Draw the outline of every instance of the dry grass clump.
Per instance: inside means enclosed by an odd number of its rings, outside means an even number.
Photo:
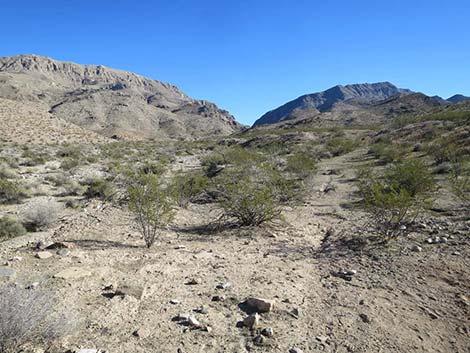
[[[46,228],[57,220],[59,214],[62,207],[59,203],[51,200],[41,200],[32,202],[23,210],[21,214],[23,222],[27,229],[34,231],[40,230]]]

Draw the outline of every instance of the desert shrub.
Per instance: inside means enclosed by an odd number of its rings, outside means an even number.
[[[20,202],[22,198],[26,197],[26,191],[18,182],[5,179],[1,178],[0,181],[0,203],[5,204],[16,203]]]
[[[16,174],[14,170],[6,163],[4,162],[0,162],[0,178],[5,179],[12,179],[16,178]]]
[[[21,287],[13,285],[2,285],[0,288],[0,351],[3,353],[14,353],[22,351],[22,347],[27,344],[34,344],[44,346],[50,346],[59,338],[66,335],[72,331],[76,322],[70,313],[70,310],[58,310],[57,297],[52,293],[48,291],[40,289],[25,289]]]
[[[263,223],[274,220],[280,217],[281,213],[280,196],[281,198],[281,186],[278,175],[276,172],[260,164],[253,164],[243,167],[239,166],[228,171],[225,174],[218,182],[218,189],[220,192],[220,196],[217,201],[220,207],[223,211],[224,218],[229,219],[235,219],[240,225],[249,226],[257,226]]]
[[[425,207],[429,206],[432,201],[430,197],[435,187],[435,183],[430,172],[422,162],[413,160],[409,160],[391,167],[382,175],[374,174],[371,169],[364,168],[358,174],[358,186],[363,199],[363,204],[365,209],[369,214],[372,221],[371,225],[378,233],[384,241],[388,241],[406,233],[408,224],[413,222],[415,219]]]
[[[63,186],[64,190],[63,195],[66,196],[76,196],[81,195],[86,191],[86,187],[80,184],[78,181],[74,180],[68,180]]]
[[[31,149],[25,149],[23,152],[22,157],[26,159],[25,164],[25,165],[29,166],[33,166],[45,164],[47,160],[48,156],[46,153],[42,152],[35,151]]]
[[[287,157],[286,171],[293,173],[297,175],[301,178],[304,179],[311,175],[315,171],[316,167],[316,163],[314,158],[311,154],[304,152],[300,152],[295,154],[294,154]]]
[[[63,170],[70,170],[77,167],[81,165],[81,159],[77,158],[68,157],[64,159],[63,159],[60,165],[60,168]]]
[[[112,198],[115,193],[115,189],[111,182],[103,178],[95,178],[86,182],[87,188],[84,194],[87,198],[97,198],[103,200],[108,200],[112,199]]]
[[[146,174],[141,172],[133,176],[129,183],[128,191],[129,201],[129,210],[135,214],[136,221],[140,230],[147,247],[150,248],[156,241],[158,230],[168,225],[174,217],[173,206],[170,195],[170,190],[164,183],[161,175],[155,174]]]
[[[21,212],[23,223],[28,230],[35,231],[47,228],[51,224],[55,222],[58,218],[61,209],[61,205],[55,201],[47,200],[40,200],[29,203],[31,204],[26,205],[25,209]]]
[[[452,164],[452,168],[450,178],[450,184],[453,192],[465,205],[470,204],[470,161],[466,161],[465,159],[460,159]]]
[[[430,168],[422,161],[415,159],[410,159],[393,165],[385,172],[385,180],[390,187],[396,190],[405,190],[411,197],[415,197],[423,195],[427,195],[435,189],[436,184]]]
[[[339,156],[351,152],[357,148],[360,144],[358,139],[342,137],[332,137],[328,139],[325,145],[326,149],[334,156]]]
[[[14,219],[7,216],[3,216],[5,217],[0,218],[0,241],[19,236],[26,234],[26,230],[21,223]]]
[[[171,195],[173,199],[179,205],[177,206],[186,207],[192,198],[200,194],[203,190],[207,188],[208,184],[208,178],[205,176],[197,172],[187,172],[179,171],[173,176],[170,187]]]
[[[59,157],[64,158],[64,157],[76,159],[81,159],[83,156],[83,150],[82,146],[68,144],[70,145],[64,145],[58,150],[57,155]]]
[[[374,157],[378,159],[382,162],[386,164],[392,163],[392,162],[400,160],[403,152],[399,147],[391,142],[385,142],[381,141],[372,145],[369,150],[374,156]]]
[[[442,138],[435,141],[427,146],[427,150],[428,154],[432,156],[437,165],[447,162],[454,162],[458,156],[458,146],[454,143],[443,138]]]

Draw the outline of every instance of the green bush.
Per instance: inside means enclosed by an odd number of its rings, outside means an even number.
[[[179,207],[186,207],[192,198],[200,194],[203,190],[207,188],[209,181],[207,177],[196,172],[187,172],[179,171],[173,176],[170,187],[171,195]]]
[[[26,196],[26,192],[24,188],[17,182],[4,179],[0,179],[0,203],[3,204],[17,203],[22,201],[20,200]]]
[[[288,155],[286,167],[286,171],[298,175],[302,179],[304,179],[311,175],[316,169],[316,163],[314,158],[311,154],[304,152],[300,152],[289,156]]]
[[[360,146],[360,143],[358,139],[342,137],[331,137],[326,143],[326,149],[334,156],[339,156],[351,152]]]
[[[19,236],[26,234],[26,230],[21,223],[14,219],[6,216],[5,216],[1,218],[0,219],[0,241],[7,240],[7,239]]]
[[[371,146],[369,150],[374,156],[376,158],[383,162],[383,163],[388,164],[401,159],[403,152],[399,147],[391,142],[381,142],[376,143]]]
[[[371,169],[365,168],[360,170],[358,174],[358,186],[363,199],[363,204],[365,209],[371,217],[372,221],[371,226],[377,231],[384,241],[388,241],[406,233],[408,224],[413,222],[420,212],[432,202],[430,197],[435,189],[435,182],[429,170],[421,161],[413,160],[409,160],[396,165],[391,166],[383,175],[377,175],[373,173]]]
[[[172,220],[174,216],[173,205],[171,200],[169,188],[164,185],[161,175],[155,174],[146,174],[141,172],[133,177],[130,181],[128,189],[129,201],[129,210],[135,214],[135,218],[147,247],[150,248],[154,243],[156,239],[158,230],[168,225]]]
[[[88,187],[84,194],[88,198],[97,198],[103,200],[111,200],[115,193],[115,189],[111,183],[105,179],[101,178],[95,178],[87,182]]]

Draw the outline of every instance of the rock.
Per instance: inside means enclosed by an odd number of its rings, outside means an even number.
[[[180,301],[177,299],[172,299],[171,301],[170,299],[170,304],[176,305],[180,304]]]
[[[224,290],[230,288],[232,286],[231,282],[226,282],[224,283],[219,284],[215,287],[218,289],[222,289]]]
[[[292,309],[290,313],[291,313],[291,314],[294,318],[298,319],[300,315],[300,310],[297,308],[293,308],[295,309]]]
[[[265,337],[263,335],[260,334],[256,335],[253,339],[253,343],[258,346],[264,345],[263,344],[265,341]]]
[[[259,325],[259,321],[260,317],[258,313],[257,313],[247,316],[243,321],[243,325],[248,328],[251,329],[257,328]]]
[[[324,336],[316,336],[315,339],[321,343],[325,344],[326,343],[328,342],[329,338],[330,337]]]
[[[6,281],[12,279],[16,276],[16,271],[10,268],[4,267],[0,267],[0,282],[2,281]]]
[[[187,283],[186,281],[186,285],[196,285],[201,283],[201,280],[198,278],[194,278],[190,279]]]
[[[251,297],[246,300],[246,304],[257,312],[261,313],[265,312],[269,312],[273,310],[274,306],[274,301],[260,298],[252,297]]]
[[[15,256],[11,258],[8,260],[11,262],[20,262],[24,259],[23,258],[19,256]]]
[[[289,353],[303,353],[303,352],[300,348],[296,347],[293,347],[289,349]]]
[[[35,257],[39,259],[48,259],[52,257],[53,255],[53,254],[47,251],[42,251],[37,253],[36,253]]]
[[[49,246],[53,244],[51,241],[40,241],[36,243],[36,248],[42,250],[46,249]]]
[[[196,312],[202,314],[208,314],[208,310],[207,307],[203,306],[200,307],[194,310]]]
[[[422,247],[421,247],[417,245],[413,245],[411,248],[412,251],[415,252],[422,252]]]
[[[361,313],[359,316],[364,323],[370,323],[371,321],[367,314]]]
[[[189,319],[191,315],[187,313],[182,313],[178,314],[175,318],[176,321],[189,321]]]
[[[265,327],[267,328],[264,328],[261,332],[262,335],[268,337],[272,337],[274,333],[273,328],[269,327]]]
[[[447,243],[448,242],[448,238],[444,237],[442,238],[441,238],[440,242],[443,243]]]
[[[26,287],[26,289],[35,289],[39,286],[39,282],[35,282],[31,284]]]
[[[202,325],[194,316],[190,316],[187,321],[188,321],[189,326],[196,328],[201,328],[202,326]]]
[[[426,242],[429,244],[433,244],[433,239],[432,238],[428,238],[427,240],[426,238]]]
[[[143,338],[146,336],[146,331],[144,329],[140,328],[138,329],[131,334],[136,337]]]
[[[65,257],[69,255],[70,255],[71,251],[68,249],[65,248],[63,249],[58,250],[56,254],[60,256]]]
[[[45,249],[51,250],[64,249],[70,248],[70,245],[66,243],[62,242],[54,242],[53,244],[47,245]]]
[[[225,297],[223,296],[216,295],[212,297],[212,301],[216,302],[220,302],[225,300]]]
[[[59,272],[52,277],[67,280],[74,280],[79,279],[85,277],[91,276],[91,271],[82,268],[74,267],[70,267],[72,268],[65,269]]]
[[[115,295],[120,296],[131,296],[139,300],[143,299],[144,293],[144,288],[137,285],[126,284],[118,287],[115,292]]]

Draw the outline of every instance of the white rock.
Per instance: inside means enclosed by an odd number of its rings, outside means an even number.
[[[289,353],[303,353],[303,352],[300,348],[296,347],[293,347],[289,349]]]
[[[199,328],[203,326],[201,324],[194,316],[190,316],[188,319],[188,322],[191,327]]]
[[[37,253],[36,253],[35,257],[39,259],[48,259],[52,257],[53,255],[53,254],[47,251],[42,251]]]

